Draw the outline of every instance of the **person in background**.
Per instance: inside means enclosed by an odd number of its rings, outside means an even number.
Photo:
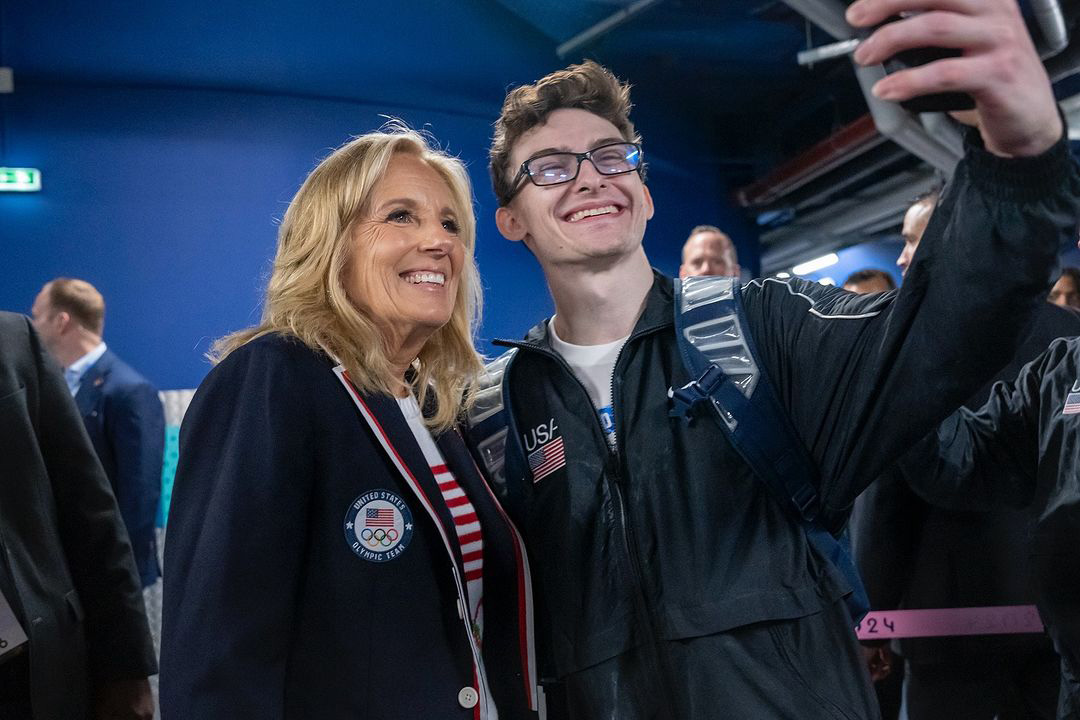
[[[697,225],[691,232],[682,249],[682,263],[679,270],[679,278],[708,275],[739,277],[741,270],[738,262],[736,249],[729,236],[713,225]]]
[[[358,137],[333,152],[310,173],[285,213],[260,325],[232,334],[215,344],[217,364],[196,392],[182,426],[165,559],[161,705],[164,720],[356,718],[527,718],[536,704],[528,565],[518,535],[487,488],[454,426],[481,365],[471,341],[480,306],[480,285],[474,261],[475,222],[468,174],[460,161],[434,149],[416,132],[394,127]]]
[[[882,715],[883,720],[894,720],[898,718],[902,702],[903,660],[896,657],[887,643],[883,641],[862,641],[863,651],[867,661],[867,666]],[[851,273],[843,284],[843,289],[859,294],[870,294],[887,292],[897,288],[890,273],[878,269],[867,268]],[[850,528],[858,530],[861,517],[856,511],[850,519]],[[878,484],[890,481],[886,478],[887,473],[878,479]],[[856,500],[856,509],[860,501]]]
[[[904,242],[903,248],[896,261],[896,265],[900,268],[902,277],[906,276],[907,272],[927,227],[930,218],[940,199],[941,189],[935,188],[916,198],[905,213],[902,224],[901,232]]]
[[[156,533],[157,510],[160,495],[165,436],[164,411],[156,388],[108,348],[103,340],[105,301],[95,287],[84,280],[61,277],[46,283],[35,299],[31,311],[34,324],[45,345],[64,369],[64,375],[95,449],[110,481],[129,535],[142,585],[147,589],[160,578]]]
[[[0,456],[0,582],[0,718],[7,720],[149,720],[155,707],[148,678],[157,672],[154,650],[131,549],[108,479],[94,451],[62,375],[25,316],[0,311],[0,429],[5,447]],[[13,640],[19,631],[28,638],[22,645]]]
[[[1032,538],[1024,547],[1036,581],[1038,610],[1061,658],[1061,679],[1056,717],[1060,720],[1080,720],[1080,551],[1077,539],[1080,534],[1080,336],[1055,340],[1048,350],[1025,366],[1014,381],[995,383],[986,404],[976,410],[961,408],[904,456],[899,465],[908,481],[927,502],[965,512],[991,512],[1004,505],[1030,509],[1037,518]],[[1018,658],[1008,657],[1003,662],[1015,662]]]
[[[891,275],[883,270],[868,268],[851,273],[843,284],[843,289],[859,294],[883,293],[896,289],[896,285]]]
[[[889,468],[857,499],[851,521],[854,555],[874,610],[1031,604],[1036,595],[1028,554],[1028,541],[1034,522],[1029,512],[1004,507],[981,513],[959,512],[931,505],[917,496],[895,467]],[[954,720],[990,720],[1001,713],[1008,717],[1053,718],[1058,688],[1058,659],[1048,638],[1035,635],[997,635],[981,637],[908,638],[893,642],[863,641],[869,669],[876,681],[884,715],[895,718],[895,704],[890,687],[901,673],[909,720],[931,720],[944,717]],[[1014,379],[1026,362],[1041,354],[1058,337],[1080,333],[1080,316],[1042,301],[1011,362],[993,380]],[[906,212],[903,227],[905,246],[897,262],[904,271],[919,254],[920,243],[941,195],[935,191],[916,200]],[[979,407],[989,394],[990,382],[967,401],[967,407]]]
[[[1062,273],[1051,290],[1048,298],[1050,302],[1058,306],[1075,310],[1080,310],[1080,268],[1067,266],[1062,268]]]

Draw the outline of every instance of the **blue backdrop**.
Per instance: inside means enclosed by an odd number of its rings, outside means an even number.
[[[106,341],[161,388],[196,387],[209,368],[202,356],[213,339],[258,320],[260,299],[275,247],[276,222],[311,166],[350,135],[379,127],[387,113],[428,129],[450,150],[468,162],[476,193],[479,222],[478,259],[487,291],[481,350],[491,352],[486,340],[497,335],[515,337],[552,308],[541,274],[527,250],[498,236],[493,220],[495,205],[487,177],[486,148],[502,92],[491,94],[489,113],[467,113],[249,92],[196,89],[66,85],[34,81],[21,83],[17,94],[4,97],[5,165],[40,167],[44,180],[41,194],[0,194],[0,308],[27,311],[42,283],[58,275],[82,276],[100,289],[107,300]],[[747,256],[754,244],[748,226],[726,203],[727,191],[708,162],[697,154],[693,124],[670,109],[637,118],[652,166],[650,182],[657,208],[645,244],[656,265],[672,273],[677,269],[681,244],[692,224],[710,222],[729,227]],[[648,108],[648,97],[637,97],[638,104]],[[547,70],[537,61],[535,77]]]

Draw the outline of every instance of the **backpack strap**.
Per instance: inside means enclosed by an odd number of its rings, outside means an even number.
[[[506,462],[507,442],[510,419],[504,379],[506,371],[517,352],[513,347],[485,366],[485,372],[480,376],[474,389],[474,403],[466,418],[466,434],[471,448],[493,483],[496,494],[503,497],[506,491]]]
[[[691,423],[703,409],[712,408],[730,442],[779,502],[795,514],[812,546],[842,572],[854,592],[845,600],[856,622],[869,610],[869,602],[846,542],[846,534],[839,540],[821,524],[817,469],[758,360],[744,315],[740,291],[735,278],[706,276],[674,281],[676,335],[683,362],[692,380],[681,388],[669,391],[674,404],[670,414]]]

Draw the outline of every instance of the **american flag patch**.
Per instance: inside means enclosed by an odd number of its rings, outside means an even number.
[[[369,508],[366,510],[365,523],[365,527],[394,527],[394,511],[390,508]]]
[[[566,465],[563,440],[561,435],[529,454],[528,459],[529,466],[535,483]]]
[[[1067,415],[1080,413],[1080,392],[1070,392],[1067,396],[1063,410],[1063,414]]]

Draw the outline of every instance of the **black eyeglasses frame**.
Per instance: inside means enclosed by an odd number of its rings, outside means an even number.
[[[637,172],[642,175],[645,166],[642,147],[640,143],[625,141],[618,141],[605,143],[582,153],[577,153],[566,151],[554,151],[544,152],[530,157],[521,163],[519,170],[513,181],[513,187],[503,204],[508,204],[521,190],[526,185],[521,179],[526,178],[535,185],[539,187],[550,187],[568,183],[576,179],[580,173],[581,165],[587,159],[599,174],[608,177]],[[535,160],[553,155],[571,155],[575,157],[577,162],[574,174],[567,179],[551,183],[538,183],[532,174],[528,170],[528,165]],[[610,173],[606,173],[598,167],[592,158],[593,153],[617,145],[633,146],[636,150],[639,158],[637,165],[631,169]]]

